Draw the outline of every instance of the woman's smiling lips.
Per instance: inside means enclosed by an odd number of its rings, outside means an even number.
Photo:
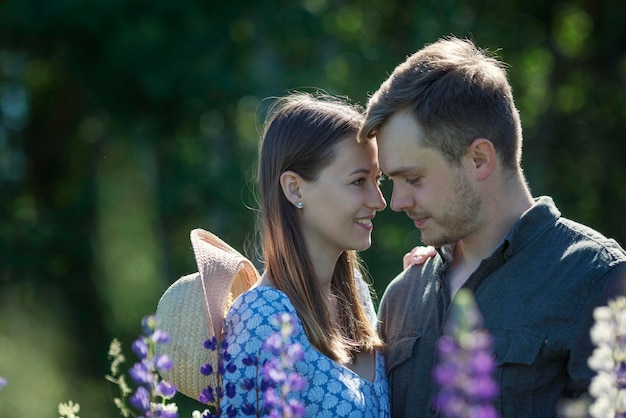
[[[355,217],[354,222],[361,227],[367,230],[371,230],[373,228],[372,219],[374,218],[374,214],[370,216],[361,218],[356,218]]]

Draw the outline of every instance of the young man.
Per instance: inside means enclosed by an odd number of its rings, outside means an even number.
[[[437,247],[437,255],[422,265],[405,270],[387,287],[379,311],[382,335],[386,342],[386,368],[392,388],[392,417],[438,417],[433,401],[437,388],[431,377],[437,357],[435,344],[441,333],[451,301],[460,287],[472,290],[486,327],[493,338],[500,395],[495,406],[502,417],[553,417],[558,400],[579,396],[587,390],[592,374],[586,362],[593,349],[589,336],[593,309],[622,291],[626,276],[626,253],[614,240],[608,239],[592,229],[562,217],[550,197],[532,198],[521,168],[522,129],[504,66],[468,41],[447,37],[427,46],[399,65],[368,102],[366,120],[359,137],[377,137],[380,168],[394,182],[390,208],[405,212],[420,230],[423,243]]]

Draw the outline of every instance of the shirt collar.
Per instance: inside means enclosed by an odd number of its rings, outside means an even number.
[[[528,209],[512,227],[494,253],[501,252],[505,258],[509,258],[517,248],[523,247],[546,229],[554,225],[561,215],[552,198],[548,196],[542,196],[534,199],[535,203],[532,207]],[[444,266],[449,264],[452,260],[456,243],[445,245],[436,249],[443,261]]]
[[[441,247],[437,247],[436,250],[440,256],[443,261],[443,265],[447,265],[451,263],[453,258],[455,246],[456,246],[456,242],[451,244],[447,244]]]
[[[542,196],[534,199],[536,203],[523,214],[517,222],[512,227],[505,237],[502,243],[498,248],[502,249],[504,257],[508,258],[519,248],[523,247],[557,222],[561,214],[554,203],[552,198],[547,196]]]

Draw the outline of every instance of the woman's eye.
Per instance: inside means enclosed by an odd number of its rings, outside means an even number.
[[[408,184],[413,185],[414,185],[420,182],[421,178],[422,177],[415,177],[413,178],[407,178],[406,181]]]
[[[362,185],[364,181],[364,180],[365,179],[361,178],[359,179],[358,179],[352,182],[352,184],[357,185]]]

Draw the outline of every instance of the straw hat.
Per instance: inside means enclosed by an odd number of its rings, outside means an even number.
[[[250,261],[215,235],[202,229],[193,229],[190,234],[193,249],[198,269],[198,272],[180,278],[167,289],[158,302],[157,311],[158,328],[168,333],[170,337],[169,344],[158,344],[158,354],[168,354],[173,362],[173,368],[168,372],[162,373],[164,379],[175,385],[180,393],[197,400],[200,393],[207,385],[216,386],[215,375],[207,376],[200,375],[199,368],[209,361],[216,369],[217,363],[217,352],[204,349],[203,342],[208,338],[221,335],[224,314],[234,299],[247,290],[259,279],[259,274]]]

